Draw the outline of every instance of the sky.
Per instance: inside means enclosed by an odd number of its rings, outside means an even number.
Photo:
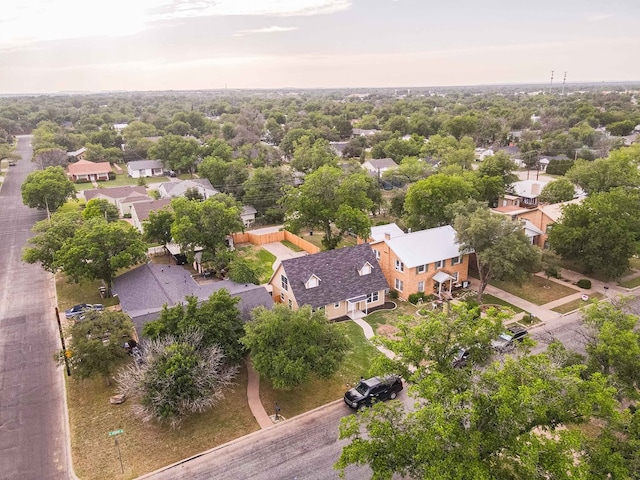
[[[412,87],[527,83],[548,83],[554,70],[554,84],[560,84],[566,71],[568,82],[640,81],[640,0],[539,0],[532,2],[497,0],[28,0],[15,0],[3,5],[0,20],[0,94],[120,90],[171,90],[283,88],[341,88]]]

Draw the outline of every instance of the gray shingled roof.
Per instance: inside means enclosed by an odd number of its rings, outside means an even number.
[[[139,160],[135,161],[131,161],[126,164],[133,170],[140,170],[153,169],[164,168],[163,162],[160,160]]]
[[[112,290],[119,297],[122,310],[132,317],[139,335],[145,323],[157,319],[164,304],[171,306],[183,301],[187,295],[195,295],[201,301],[207,300],[211,294],[220,289],[225,288],[231,295],[240,297],[239,309],[244,319],[248,319],[248,314],[255,306],[262,305],[270,309],[274,302],[264,287],[251,284],[240,284],[227,280],[216,281],[204,284],[197,284],[186,269],[181,266],[156,264],[149,263],[135,268],[114,279]]]
[[[115,199],[125,198],[135,192],[146,196],[146,187],[142,186],[122,186],[120,187],[113,187],[93,189],[84,190],[84,198],[88,201],[98,196],[103,196]]]
[[[315,308],[390,288],[376,260],[375,255],[369,244],[362,244],[356,246],[343,248],[301,257],[283,260],[282,265],[298,305],[310,305]],[[311,275],[315,275],[320,279],[319,286],[307,289],[305,284]],[[367,261],[373,266],[371,274],[360,276],[359,271]]]
[[[169,195],[173,197],[183,196],[188,189],[193,188],[199,189],[200,188],[204,188],[213,191],[214,193],[219,193],[219,191],[213,187],[209,180],[200,178],[198,180],[197,178],[171,182],[166,182],[161,184]]]
[[[377,159],[371,159],[366,161],[374,168],[378,169],[389,168],[393,168],[398,166],[396,162],[391,158],[381,158]]]
[[[153,200],[142,202],[135,203],[132,207],[135,211],[139,221],[142,222],[148,219],[151,211],[159,211],[171,204],[171,199],[159,199],[157,200]]]

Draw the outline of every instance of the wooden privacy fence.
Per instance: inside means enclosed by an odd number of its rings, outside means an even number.
[[[256,234],[251,232],[235,233],[232,235],[234,244],[243,243],[250,243],[254,245],[263,245],[269,243],[277,243],[285,240],[290,242],[302,249],[308,253],[312,254],[320,252],[320,248],[313,244],[290,232],[285,230],[279,230],[281,231],[261,234]]]

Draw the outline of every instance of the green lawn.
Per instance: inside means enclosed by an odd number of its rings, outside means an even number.
[[[585,301],[581,299],[577,299],[558,306],[551,309],[554,311],[562,314],[570,312],[578,309],[590,303],[594,300],[598,300],[604,297],[604,295],[598,292],[594,292],[596,293],[589,294],[589,300]]]
[[[108,398],[116,393],[114,386],[106,386],[105,381],[99,378],[81,381],[71,377],[66,382],[69,413],[72,453],[74,470],[80,479],[131,479],[253,432],[260,429],[248,407],[246,391],[247,376],[244,365],[236,379],[236,385],[225,392],[225,398],[211,410],[189,417],[180,429],[172,430],[154,422],[144,423],[133,416],[131,410],[132,404],[128,401],[121,405],[111,405]],[[121,428],[125,432],[119,436],[119,445],[125,474],[121,472],[113,437],[109,437],[108,432]]]
[[[282,240],[280,243],[295,252],[300,252],[304,251],[304,250],[288,240]]]
[[[493,280],[489,283],[498,288],[537,305],[542,305],[569,295],[578,292],[578,290],[561,284],[556,282],[535,276],[531,276],[524,281],[521,285],[511,282]]]
[[[397,323],[399,318],[406,315],[414,316],[419,308],[419,307],[410,303],[396,299],[394,301],[398,307],[394,310],[380,310],[370,314],[365,317],[365,321],[371,325],[375,333],[379,327],[383,325],[388,325],[395,326]]]
[[[248,245],[237,249],[240,257],[248,261],[252,267],[256,272],[261,283],[267,283],[273,273],[273,269],[272,267],[277,258],[274,255],[263,248],[258,246]]]
[[[309,235],[309,231],[301,231],[298,236],[322,249],[324,249],[322,244],[322,240],[324,236],[324,232],[313,231],[313,235]],[[353,246],[357,244],[356,238],[351,236],[347,235],[340,241],[337,248],[340,248],[348,246]]]
[[[620,282],[619,285],[626,288],[634,288],[640,286],[640,274],[639,276],[632,278],[629,279],[625,281]]]
[[[82,281],[78,283],[74,283],[63,274],[56,274],[56,286],[58,298],[58,307],[61,312],[79,303],[101,303],[107,306],[117,305],[119,301],[117,297],[113,298],[101,298],[98,290],[101,285],[100,280],[90,281]]]
[[[483,296],[483,304],[488,305],[498,305],[505,306],[511,309],[515,313],[525,312],[524,310],[512,304],[490,294],[485,293]]]
[[[366,340],[361,328],[351,320],[334,324],[334,328],[341,330],[350,339],[352,346],[338,372],[331,379],[314,379],[302,386],[288,390],[274,389],[268,379],[260,378],[260,397],[263,404],[268,413],[273,414],[275,402],[281,409],[281,413],[286,419],[343,397],[345,390],[358,381],[361,376],[369,376],[368,368],[373,358],[382,354]]]

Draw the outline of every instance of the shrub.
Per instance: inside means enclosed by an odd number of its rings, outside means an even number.
[[[397,299],[398,297],[398,291],[394,289],[391,289],[389,292],[389,298],[393,299]]]
[[[590,289],[592,285],[590,280],[588,279],[581,279],[577,281],[576,285],[581,288],[586,289]]]
[[[408,301],[413,304],[416,305],[419,301],[420,300],[425,301],[425,296],[424,292],[416,292],[418,293],[413,293],[408,296]]]

